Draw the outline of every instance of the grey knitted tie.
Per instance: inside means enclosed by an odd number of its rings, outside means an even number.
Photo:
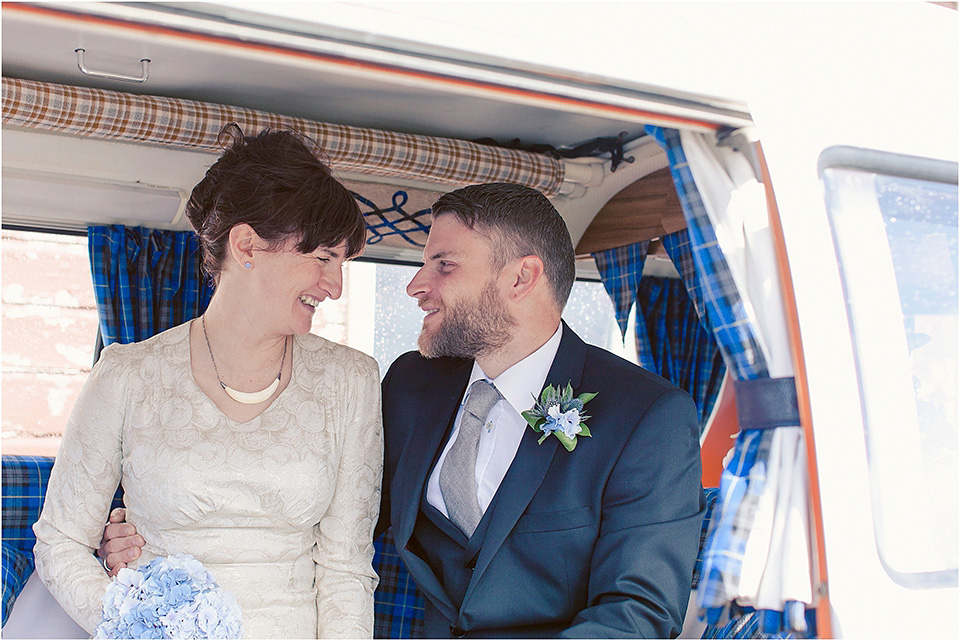
[[[480,433],[490,410],[502,397],[493,385],[481,378],[473,383],[461,417],[460,428],[456,440],[448,452],[440,471],[439,482],[441,492],[450,520],[456,525],[469,537],[473,534],[482,516],[478,501],[475,471]]]

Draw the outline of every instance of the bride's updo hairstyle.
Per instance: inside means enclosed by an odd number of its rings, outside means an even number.
[[[331,175],[331,171],[307,146],[308,139],[294,132],[266,130],[255,136],[244,136],[239,126],[231,122],[219,133],[218,142],[227,149],[193,190],[186,208],[186,214],[201,243],[204,270],[217,282],[225,261],[229,232],[235,225],[246,223],[274,250],[292,238],[297,240],[296,251],[311,254],[318,246],[335,247],[346,240],[346,256],[353,257],[360,253],[364,245],[366,230],[362,214],[352,194]]]

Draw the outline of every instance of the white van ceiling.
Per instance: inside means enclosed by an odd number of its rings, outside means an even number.
[[[277,16],[199,3],[49,3],[45,4],[7,3],[3,6],[2,37],[3,74],[7,76],[229,104],[320,121],[469,140],[483,138],[568,148],[599,137],[615,137],[626,131],[626,141],[638,138],[654,113],[673,114],[695,126],[725,124],[735,127],[750,122],[744,107],[731,102],[606,83],[599,77],[575,77],[555,70],[519,67],[504,61],[405,42],[401,38],[379,36]],[[149,59],[148,80],[143,84],[105,80],[82,74],[77,65],[76,49],[83,48],[87,68],[139,77],[142,59]],[[352,8],[341,3],[315,3],[323,6],[327,16]],[[311,3],[291,3],[305,9]]]
[[[5,3],[1,12],[3,76],[232,105],[324,122],[467,140],[492,139],[502,144],[545,145],[564,151],[595,139],[621,137],[628,151],[637,150],[639,161],[611,173],[608,154],[586,162],[602,164],[601,179],[576,198],[555,198],[576,243],[599,210],[622,189],[666,163],[648,163],[649,151],[640,151],[645,123],[710,131],[722,126],[734,129],[751,123],[745,107],[732,101],[612,81],[600,76],[559,70],[440,47],[342,25],[358,23],[355,13],[374,11],[389,18],[390,3],[322,3],[263,4],[265,13],[206,3]],[[169,223],[115,220],[104,207],[67,221],[57,203],[81,190],[88,202],[98,202],[91,194],[100,192],[109,204],[142,179],[110,180],[129,171],[117,168],[111,154],[145,172],[181,165],[168,180],[149,179],[151,192],[138,211],[162,218],[168,194],[186,194],[199,177],[197,154],[102,142],[58,142],[36,132],[27,140],[7,127],[4,148],[4,216],[7,224],[31,220],[52,228],[81,228],[88,216],[99,215],[103,222],[183,227],[182,210],[169,212]],[[83,49],[84,68],[109,75],[141,76],[147,58],[145,82],[106,79],[80,71],[77,49]],[[37,202],[43,195],[58,196],[49,203]],[[50,149],[64,151],[53,163]],[[36,158],[39,148],[47,149],[43,158]]]

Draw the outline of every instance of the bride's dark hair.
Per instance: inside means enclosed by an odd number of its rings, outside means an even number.
[[[230,228],[245,222],[274,249],[292,238],[297,240],[297,252],[310,253],[320,246],[335,247],[346,240],[348,256],[355,256],[362,250],[366,232],[363,217],[351,192],[332,176],[329,168],[307,145],[308,141],[320,153],[308,138],[295,132],[266,130],[255,136],[244,136],[238,124],[230,123],[221,130],[218,141],[227,149],[193,189],[185,212],[201,243],[204,269],[216,282],[223,267]]]

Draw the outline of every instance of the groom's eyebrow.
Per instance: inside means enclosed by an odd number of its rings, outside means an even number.
[[[448,250],[441,250],[426,258],[426,260],[436,260],[444,258],[449,257],[455,253]]]

